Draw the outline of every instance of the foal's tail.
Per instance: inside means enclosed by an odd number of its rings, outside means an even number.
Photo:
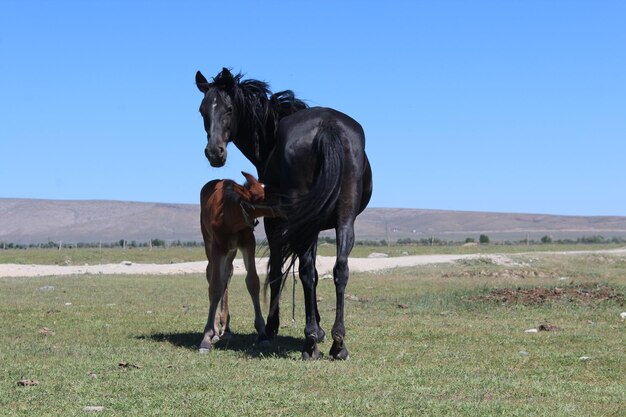
[[[340,193],[341,179],[344,162],[344,151],[342,143],[342,131],[335,121],[324,121],[320,125],[313,141],[313,148],[311,154],[317,156],[316,177],[308,193],[291,198],[283,208],[287,218],[285,225],[275,238],[282,249],[282,257],[283,273],[281,278],[283,287],[290,270],[294,267],[297,254],[306,252],[316,245],[319,232],[332,218]],[[267,289],[269,281],[264,285]],[[269,273],[268,278],[273,275]]]

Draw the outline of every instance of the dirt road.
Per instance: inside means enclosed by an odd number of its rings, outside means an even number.
[[[62,266],[56,265],[36,265],[0,264],[0,277],[25,277],[48,276],[77,275],[87,274],[96,275],[122,274],[157,275],[191,274],[204,273],[207,263],[206,261],[169,264],[141,264],[126,262],[118,264],[88,265],[79,266],[75,265]],[[514,258],[518,256],[539,256],[543,254],[571,256],[586,254],[605,254],[626,255],[626,248],[597,251],[541,252],[514,254],[508,254],[436,255],[422,255],[395,257],[352,258],[349,262],[350,270],[354,272],[370,272],[402,267],[406,267],[430,264],[449,263],[464,259],[487,258],[498,264],[515,264]],[[316,263],[319,274],[322,276],[331,272],[335,261],[335,257],[327,257],[319,256]],[[234,264],[235,274],[244,274],[245,270],[241,259],[236,259]],[[257,271],[262,272],[266,271],[267,258],[258,258],[257,263]]]

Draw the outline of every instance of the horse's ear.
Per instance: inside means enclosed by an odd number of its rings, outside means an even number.
[[[195,78],[195,81],[198,88],[202,93],[206,93],[208,91],[209,85],[208,81],[207,80],[200,71],[197,71]]]
[[[234,90],[236,82],[235,78],[232,74],[228,68],[224,67],[223,68],[221,72],[218,76],[222,81],[224,86],[228,92],[232,92]]]

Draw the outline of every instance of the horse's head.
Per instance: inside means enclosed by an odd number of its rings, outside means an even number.
[[[248,173],[241,171],[242,175],[246,178],[246,182],[245,187],[250,193],[251,197],[251,202],[257,202],[261,201],[265,199],[265,185],[257,180],[254,176]]]
[[[209,83],[199,70],[195,79],[197,87],[205,95],[199,109],[204,121],[204,126],[207,136],[208,143],[205,149],[205,155],[213,167],[220,167],[225,164],[227,155],[227,144],[236,134],[236,114],[234,107],[234,95],[237,84],[241,75],[233,76],[229,69],[225,68]]]

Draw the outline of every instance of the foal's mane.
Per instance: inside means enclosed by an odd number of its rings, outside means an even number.
[[[246,187],[239,184],[232,180],[224,179],[222,188],[223,194],[223,198],[225,203],[234,204],[239,204],[243,201],[245,201],[244,195]]]
[[[233,75],[225,69],[212,79],[211,86],[227,92],[234,100],[235,108],[237,112],[237,119],[240,124],[241,133],[251,139],[254,147],[254,155],[261,164],[265,161],[274,145],[278,127],[278,123],[280,119],[308,107],[305,102],[295,97],[293,91],[289,90],[272,93],[267,82],[252,79],[242,80],[244,74]]]

